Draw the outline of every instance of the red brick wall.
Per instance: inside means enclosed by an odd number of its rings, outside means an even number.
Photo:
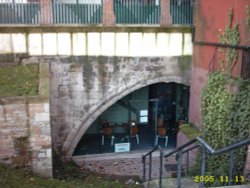
[[[201,119],[201,93],[202,89],[206,84],[208,73],[209,72],[205,70],[197,67],[193,67],[192,70],[192,76],[190,92],[190,96],[189,115],[189,121],[195,124],[196,126],[201,127],[202,122]]]
[[[47,177],[52,177],[52,160],[51,139],[50,122],[49,103],[43,100],[39,102],[34,100],[30,100],[23,98],[13,98],[9,99],[0,99],[0,162],[2,163],[11,164],[15,166],[29,166],[33,172],[34,172]]]
[[[247,14],[246,7],[250,4],[250,0],[227,0],[225,3],[225,0],[196,0],[195,19],[195,41],[212,42],[219,43],[219,37],[224,31],[228,23],[228,18],[229,10],[234,9],[233,25],[237,23],[239,24],[240,38],[240,45],[249,45],[250,33],[248,30],[246,22]],[[194,45],[193,50],[193,69],[190,96],[189,121],[195,123],[196,125],[201,126],[201,103],[200,101],[202,88],[206,85],[207,75],[212,66],[211,66],[214,61],[213,71],[219,68],[219,50],[214,47],[210,46],[206,46]],[[239,54],[237,62],[233,69],[233,76],[239,76],[241,67],[241,55],[242,51],[238,50]],[[248,154],[246,169],[245,172],[250,172],[250,154]]]
[[[247,14],[246,7],[250,4],[250,0],[227,0],[225,4],[225,0],[196,0],[195,19],[195,41],[215,42],[218,43],[219,41],[219,36],[224,32],[225,28],[228,24],[228,18],[229,10],[232,9],[234,10],[233,25],[237,23],[239,24],[240,38],[240,45],[246,45],[247,43],[246,39],[250,39],[250,31],[249,33],[246,23]],[[209,64],[213,58],[215,47],[194,45],[194,54],[193,58],[194,66],[207,70],[209,69]],[[240,64],[241,58],[239,57],[238,62],[234,68],[234,75],[238,75],[240,72]],[[215,67],[218,67],[218,56],[219,52],[217,49],[217,54],[215,54],[215,59],[217,63],[216,63]]]

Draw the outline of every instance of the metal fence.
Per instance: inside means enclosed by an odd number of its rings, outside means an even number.
[[[193,16],[194,4],[195,4],[194,0],[171,0],[170,3],[170,11],[172,18],[172,24],[190,25],[193,24]]]
[[[102,22],[102,1],[92,1],[92,3],[88,1],[80,1],[78,0],[74,3],[65,3],[57,1],[53,1],[53,22],[56,24],[97,24]]]
[[[159,24],[160,22],[160,0],[115,0],[114,3],[114,12],[116,16],[116,23],[119,24]]]
[[[39,1],[35,1],[29,2],[26,0],[0,0],[0,24],[38,24],[40,21],[40,3]]]
[[[102,0],[51,0],[51,3],[44,3],[50,1],[34,0],[0,0],[0,24],[37,24],[44,23],[44,18],[49,17],[48,20],[49,24],[98,24],[102,22],[103,8]],[[161,8],[167,9],[169,7],[161,7],[161,0],[114,0],[114,13],[116,17],[116,24],[160,24]],[[170,12],[172,19],[169,23],[185,25],[193,23],[193,18],[194,0],[170,0]]]
[[[46,6],[42,8],[47,9],[43,11],[45,13],[44,17],[48,17],[51,12],[52,18],[52,24],[97,24],[102,22],[102,0],[68,0],[53,0],[51,6]],[[41,22],[42,13],[41,7],[43,6],[41,0],[0,0],[0,24],[40,24]]]

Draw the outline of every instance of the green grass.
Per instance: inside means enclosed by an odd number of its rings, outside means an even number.
[[[193,139],[201,135],[201,131],[200,131],[192,124],[183,124],[180,126],[180,130],[190,139]]]
[[[23,65],[4,67],[0,67],[0,95],[1,97],[20,96],[31,96],[36,95],[38,94],[39,74],[39,68],[38,64],[30,64],[28,65]]]
[[[0,165],[0,187],[3,188],[140,188],[144,187],[140,184],[138,185],[132,184],[134,185],[126,185],[127,178],[123,177],[124,178],[113,176],[106,176],[99,174],[84,171],[72,163],[67,163],[63,165],[65,166],[60,168],[62,171],[58,174],[60,174],[60,179],[48,179],[37,176],[24,169],[15,169],[4,165]],[[57,176],[59,175],[54,175]]]

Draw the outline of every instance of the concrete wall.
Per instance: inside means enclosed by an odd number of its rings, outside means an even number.
[[[54,147],[61,152],[63,156],[71,157],[75,148],[82,137],[89,127],[103,112],[120,99],[132,92],[151,84],[162,82],[166,83],[171,82],[181,83],[186,85],[190,85],[191,73],[191,57],[186,56],[180,57],[163,57],[159,58],[149,57],[136,57],[132,58],[128,57],[105,57],[101,56],[97,57],[83,56],[71,57],[56,56],[52,57],[34,57],[22,60],[23,63],[36,62],[50,63],[51,68],[50,77],[50,99],[53,140]]]
[[[81,55],[98,56],[100,55],[105,56],[117,56],[140,57],[157,57],[162,56],[164,57],[186,55],[192,55],[192,51],[191,32],[166,32],[162,31],[156,32],[153,30],[145,32],[132,31],[116,31],[114,29],[107,32],[97,31],[101,29],[96,29],[96,31],[70,32],[62,32],[54,31],[50,32],[46,31],[20,32],[12,31],[15,33],[0,33],[0,45],[0,54],[25,54],[30,56],[45,55],[73,55],[77,56]]]
[[[26,166],[30,167],[32,171],[46,177],[52,177],[52,149],[51,138],[50,115],[50,107],[48,94],[49,74],[49,68],[48,64],[41,64],[40,67],[39,96],[29,97],[18,97],[0,98],[0,162],[2,163],[11,164],[15,166]]]

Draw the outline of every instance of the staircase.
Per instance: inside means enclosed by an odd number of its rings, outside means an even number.
[[[180,187],[187,188],[201,188],[205,187],[204,182],[199,183],[195,183],[193,179],[187,177],[183,177],[182,178],[183,174],[188,174],[189,164],[188,155],[189,157],[189,152],[197,148],[201,148],[201,161],[202,159],[201,168],[201,172],[200,176],[205,178],[206,166],[206,155],[217,155],[225,153],[228,153],[230,157],[229,162],[228,176],[229,182],[227,187],[236,188],[250,188],[250,184],[242,185],[232,185],[231,181],[233,176],[233,169],[234,163],[233,159],[234,157],[232,151],[241,147],[246,146],[250,144],[250,138],[240,142],[227,146],[217,150],[215,150],[209,145],[200,137],[194,139],[166,154],[163,149],[159,146],[157,146],[146,154],[142,156],[143,168],[143,173],[144,187],[147,188],[182,188]],[[177,167],[176,178],[163,179],[163,172],[164,174],[163,165],[163,160],[173,156],[176,155],[177,163]],[[160,151],[159,162],[159,178],[156,180],[152,180],[152,156],[155,151]],[[182,154],[186,154],[187,158],[185,166],[185,173],[183,172],[182,163]],[[148,169],[146,169],[146,163],[148,163]],[[149,176],[146,178],[146,174]],[[148,161],[145,160],[148,159]]]
[[[176,188],[177,186],[177,179],[175,178],[171,178],[167,179],[163,179],[162,182],[162,188]],[[182,184],[184,188],[197,188],[200,186],[196,183],[194,183],[194,181],[190,178],[182,178],[181,180],[181,184]],[[159,186],[159,180],[153,180],[149,182],[145,182],[144,185],[145,188],[158,188]]]
[[[189,178],[182,178],[181,181],[181,186],[182,184],[184,188],[199,188],[199,184],[193,182],[193,180]],[[177,180],[176,178],[173,178],[169,179],[163,179],[162,184],[162,188],[176,188],[177,186]],[[158,188],[159,186],[159,180],[153,180],[149,182],[145,182],[144,185],[145,188]],[[250,188],[250,184],[246,184],[248,185],[241,185],[227,186],[215,187],[218,188]],[[216,188],[214,187],[209,187],[212,188]]]

